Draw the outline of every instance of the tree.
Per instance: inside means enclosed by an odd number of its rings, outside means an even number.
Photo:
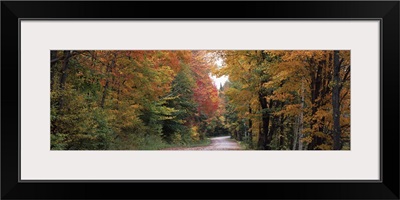
[[[350,125],[350,100],[349,95],[350,91],[349,82],[350,75],[349,56],[349,51],[337,51],[343,66],[343,70],[338,70],[335,76],[339,83],[336,87],[333,80],[334,68],[334,51],[306,51],[220,51],[215,53],[224,60],[225,66],[214,73],[220,76],[225,75],[229,76],[231,87],[224,92],[228,98],[230,106],[228,110],[232,110],[232,106],[238,117],[237,121],[248,120],[246,133],[257,136],[257,149],[298,149],[321,150],[334,149],[334,138],[349,145]],[[334,134],[334,126],[347,129],[345,132]],[[336,98],[335,108],[332,107],[333,98]],[[231,125],[237,126],[234,121],[228,120]],[[337,113],[335,121],[333,117],[333,112]],[[256,142],[251,140],[250,145]]]

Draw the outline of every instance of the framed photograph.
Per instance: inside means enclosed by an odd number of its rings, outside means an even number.
[[[2,101],[1,162],[1,199],[120,199],[124,198],[153,199],[189,198],[269,199],[399,199],[399,1],[324,1],[188,2],[91,1],[87,2],[23,1],[1,1],[2,31],[1,41]]]

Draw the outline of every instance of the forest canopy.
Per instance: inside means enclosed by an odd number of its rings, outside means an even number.
[[[273,150],[350,150],[350,51],[336,50],[292,50],[288,51],[254,50],[220,50],[216,51],[204,50],[108,50],[55,50],[50,52],[51,84],[51,150],[159,150],[177,147],[181,149],[192,147],[210,145],[210,138],[217,136],[228,136],[240,145],[240,149]],[[213,76],[226,76],[228,80],[217,85]]]

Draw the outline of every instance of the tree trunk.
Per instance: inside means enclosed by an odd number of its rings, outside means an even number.
[[[260,132],[258,143],[258,149],[269,149],[270,141],[268,141],[269,129],[269,114],[267,110],[266,109],[268,108],[266,99],[260,92],[259,94],[259,101],[261,106],[262,116],[262,129]]]
[[[65,87],[65,85],[68,73],[67,72],[67,71],[69,67],[69,60],[71,56],[71,53],[68,49],[67,51],[63,51],[64,57],[62,66],[61,70],[60,85],[60,90],[63,91],[64,91]],[[64,105],[64,96],[63,92],[60,96],[59,103],[59,110],[63,110],[62,109]]]
[[[303,150],[303,143],[302,141],[304,133],[303,132],[303,113],[305,97],[304,96],[304,79],[302,79],[301,90],[301,110],[299,118],[299,128],[298,139],[299,143],[298,148],[299,150]]]
[[[250,117],[249,118],[249,130],[248,135],[249,133],[248,137],[249,139],[248,138],[249,142],[251,148],[253,146],[252,135],[252,121]],[[252,114],[252,110],[250,104],[249,107],[249,114]]]
[[[296,150],[297,149],[297,145],[299,134],[299,118],[297,115],[295,118],[295,122],[293,126],[293,145],[292,150]]]
[[[70,51],[64,51],[64,56],[63,63],[61,71],[60,85],[60,89],[62,89],[62,91],[65,87],[65,85],[67,77],[68,73],[67,75],[67,70],[69,66],[69,59],[71,56],[71,55]]]
[[[279,138],[280,136],[279,141],[279,149],[282,150],[285,145],[284,129],[284,124],[283,126],[285,119],[283,115],[281,115],[280,118],[279,129],[280,131]],[[290,148],[289,146],[288,150]],[[283,108],[283,105],[282,106]],[[285,148],[286,150],[286,147]]]
[[[272,136],[276,135],[277,129],[280,126],[277,123],[277,116],[272,116],[271,118],[273,119],[269,121],[271,121],[271,126],[269,132],[270,135]],[[279,136],[280,135],[276,136],[279,137]],[[278,141],[277,145],[279,143]],[[272,141],[272,138],[271,139]]]
[[[100,105],[102,109],[103,108],[104,109],[105,100],[107,95],[107,91],[109,86],[109,77],[106,77],[106,81],[105,85],[103,89],[103,93]],[[109,76],[112,70],[112,68],[114,68],[116,60],[116,56],[114,53],[114,57],[111,61],[111,64],[108,64],[107,67],[106,71],[107,75],[108,76]]]
[[[322,77],[323,67],[326,61],[320,61],[316,63],[312,60],[311,65],[311,66],[316,65],[318,65],[317,66],[316,70],[311,70],[310,74],[311,78],[311,107],[311,116],[314,116],[318,109],[321,105],[320,103],[322,98],[321,95]],[[314,135],[313,134],[311,143],[308,144],[308,149],[311,150],[315,149],[316,145],[320,145],[320,140],[321,139]],[[315,127],[313,126],[317,123],[316,119],[312,119],[310,123],[310,127],[312,131]]]
[[[340,65],[341,65],[339,61],[339,51],[334,51],[334,60],[333,81],[332,97],[333,117],[333,128],[334,150],[340,150],[341,148],[341,143],[340,138],[341,134],[340,119],[340,107],[339,103],[340,97]]]
[[[266,143],[265,145],[267,150],[271,150],[270,145],[272,142],[273,134],[270,130],[266,132]],[[269,125],[271,120],[270,119],[270,115],[271,117],[269,110],[268,113],[267,111],[263,117],[266,123],[262,126],[267,130],[269,129]],[[274,101],[271,99],[270,99],[268,108],[272,109],[274,106]]]
[[[106,83],[103,89],[103,93],[100,105],[102,109],[103,107],[104,109],[105,99],[106,97],[109,84],[109,80],[106,80]]]
[[[55,60],[57,56],[57,51],[53,50],[51,51],[51,61],[50,61],[51,63],[51,82],[50,86],[51,91],[53,91],[54,79],[55,75],[57,70],[55,66],[56,66],[56,62],[51,62],[53,60]]]

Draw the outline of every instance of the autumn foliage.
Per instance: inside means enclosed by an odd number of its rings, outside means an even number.
[[[241,141],[245,141],[251,149],[282,150],[331,150],[350,149],[350,51],[320,51],[312,50],[272,51],[255,50],[251,51],[215,51],[215,55],[223,58],[225,66],[214,72],[219,75],[229,75],[229,82],[223,88],[227,105],[227,119],[226,126],[230,131],[233,137]]]
[[[123,149],[136,150],[159,149],[174,146],[184,147],[203,143],[209,136],[228,135],[240,142],[244,149],[271,150],[350,150],[350,50],[236,50],[201,51],[183,50],[134,50],[130,51],[82,50],[77,51],[62,50],[50,52],[51,82],[51,150],[88,150]],[[218,89],[210,75],[229,77],[228,81]],[[223,66],[217,66],[218,59]]]
[[[51,149],[93,150],[100,149],[157,149],[171,144],[186,145],[198,142],[205,139],[207,134],[207,120],[211,119],[218,106],[218,93],[209,75],[213,63],[206,59],[206,51],[99,51],[51,51]]]

